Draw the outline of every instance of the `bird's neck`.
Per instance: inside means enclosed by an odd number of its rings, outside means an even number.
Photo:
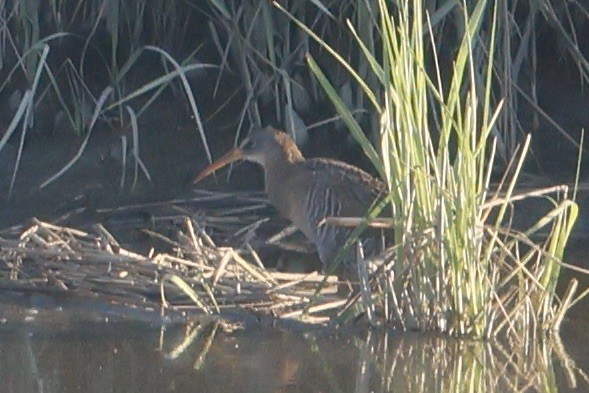
[[[282,162],[274,161],[264,167],[265,187],[265,191],[270,202],[276,208],[277,208],[282,216],[292,220],[289,202],[293,192],[293,181],[296,182],[296,170],[300,162],[305,161],[302,159],[293,161],[283,160]]]
[[[282,147],[279,151],[275,151],[274,154],[270,154],[263,164],[265,174],[266,190],[270,187],[270,184],[274,185],[278,185],[290,176],[296,164],[305,161],[304,157],[296,145],[293,142],[292,145],[280,146]]]
[[[297,146],[289,140],[284,140],[281,144],[281,149],[273,152],[276,155],[270,155],[263,165],[264,169],[265,183],[265,191],[270,201],[281,213],[284,216],[291,219],[289,209],[289,199],[292,194],[292,184],[293,180],[296,176],[297,167],[305,160]]]
[[[289,160],[279,161],[272,161],[268,163],[264,166],[265,188],[267,193],[268,191],[283,187],[285,181],[292,176],[296,163],[305,160],[301,159],[303,160],[290,162]]]

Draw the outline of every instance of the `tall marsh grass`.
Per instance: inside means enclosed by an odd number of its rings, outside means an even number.
[[[211,0],[215,11],[210,28],[223,60],[223,67],[238,73],[243,81],[246,96],[240,124],[267,122],[277,122],[296,137],[301,128],[313,128],[338,120],[330,116],[315,122],[306,110],[311,104],[324,102],[324,94],[315,81],[309,80],[302,66],[303,53],[312,52],[348,108],[364,115],[361,121],[364,131],[376,140],[379,126],[378,118],[367,112],[366,95],[337,68],[325,60],[324,53],[305,37],[292,29],[283,16],[265,2],[222,0]],[[497,138],[497,167],[505,167],[528,132],[543,122],[548,122],[555,138],[561,138],[578,148],[578,143],[543,109],[538,97],[538,86],[541,82],[538,67],[541,62],[537,41],[543,35],[555,37],[557,49],[562,61],[576,64],[580,81],[586,82],[588,60],[581,50],[580,33],[589,14],[585,5],[546,0],[535,2],[517,2],[503,1],[498,3],[497,31],[493,45],[497,55],[493,66],[499,82],[494,85],[493,94],[502,97],[508,110],[500,112],[493,133]],[[366,83],[373,89],[378,83],[361,53],[354,46],[354,37],[346,31],[344,21],[349,19],[357,29],[356,33],[370,51],[377,43],[375,33],[376,0],[366,1],[333,1],[322,2],[276,1],[285,9],[346,58]],[[450,55],[457,47],[465,29],[460,4],[464,4],[473,9],[477,1],[453,1],[441,2],[426,0],[420,5],[430,13],[430,28],[437,39],[432,45],[443,55],[440,60],[444,67],[451,68]],[[534,119],[529,121],[518,116],[523,111],[528,111]],[[480,37],[490,34],[489,25],[484,25]],[[490,19],[488,11],[483,18]]]
[[[325,94],[304,65],[305,53],[312,52],[349,110],[363,115],[360,122],[373,141],[378,139],[379,117],[365,109],[370,105],[364,92],[336,67],[326,66],[324,54],[307,35],[292,26],[283,14],[264,1],[210,0],[206,2],[195,0],[166,1],[160,0],[109,0],[89,2],[59,0],[0,2],[0,98],[22,96],[26,89],[21,84],[33,85],[39,67],[45,67],[59,101],[65,122],[79,137],[86,134],[94,105],[107,85],[95,86],[83,58],[98,51],[98,59],[91,66],[101,68],[100,74],[107,77],[114,101],[124,100],[134,89],[132,77],[142,65],[141,55],[146,47],[156,48],[176,58],[183,58],[182,66],[195,62],[193,50],[205,42],[216,46],[220,69],[216,87],[226,75],[237,76],[242,84],[235,92],[244,92],[237,133],[252,124],[277,123],[304,143],[307,130],[330,123],[343,124],[331,113],[317,115],[316,108],[325,102]],[[494,50],[500,54],[493,67],[501,82],[494,85],[494,94],[503,98],[508,110],[500,111],[492,132],[497,138],[497,154],[503,166],[514,154],[526,127],[517,116],[519,107],[529,104],[536,119],[542,117],[561,133],[553,136],[578,145],[542,108],[538,100],[537,75],[538,52],[535,41],[541,33],[554,36],[564,61],[574,62],[583,81],[587,81],[589,62],[582,51],[582,30],[588,14],[586,5],[576,2],[543,0],[536,2],[499,2]],[[348,18],[357,29],[356,33],[370,52],[378,46],[376,1],[311,1],[281,1],[290,13],[307,24],[318,36],[343,53],[372,90],[378,89],[379,82],[362,53],[354,44],[355,39],[343,22]],[[420,5],[430,12],[431,28],[435,37],[445,37],[432,43],[440,52],[451,53],[456,47],[454,36],[461,36],[465,30],[458,0],[442,2],[427,0]],[[65,49],[60,42],[63,37],[84,42],[82,49],[66,54],[65,63],[55,66],[55,54]],[[126,130],[133,128],[128,109],[120,105],[99,119],[116,117]],[[51,49],[47,64],[42,63],[42,47],[47,42]],[[197,120],[200,137],[206,143],[201,126]],[[36,97],[36,112],[44,105]],[[39,84],[42,90],[46,85],[44,76]],[[184,82],[180,81],[178,91],[184,91]],[[490,32],[486,25],[481,40]],[[477,2],[465,1],[472,9]],[[193,102],[189,102],[191,110],[195,114]]]
[[[336,57],[355,79],[380,119],[380,147],[375,151],[361,131],[360,126],[312,57],[308,58],[310,66],[344,120],[388,185],[395,242],[394,257],[373,274],[361,297],[365,310],[377,310],[367,314],[372,323],[385,323],[403,328],[445,332],[452,335],[488,338],[504,333],[520,340],[535,332],[557,329],[576,287],[576,281],[571,281],[567,298],[563,301],[555,294],[564,250],[578,212],[577,204],[569,198],[567,187],[538,191],[537,195],[552,201],[553,209],[525,231],[510,228],[508,217],[513,201],[524,197],[516,195],[516,184],[529,148],[529,135],[513,158],[507,174],[496,188],[490,184],[498,139],[492,136],[502,109],[502,101],[494,99],[495,80],[493,65],[499,2],[478,1],[468,8],[460,2],[455,5],[462,14],[464,28],[462,38],[454,57],[449,80],[442,80],[430,18],[421,1],[403,0],[395,3],[395,9],[383,0],[379,0],[374,10],[373,40],[369,42],[361,38],[356,26],[348,24],[376,84],[368,81],[341,56],[303,24],[292,17],[295,22]],[[549,236],[543,241],[533,237],[542,228],[549,228]],[[481,34],[482,23],[491,26],[487,35]],[[557,190],[556,198],[547,194]],[[432,61],[434,72],[428,72]]]
[[[40,184],[41,189],[56,181],[74,165],[85,152],[90,137],[96,125],[101,124],[120,131],[121,165],[120,187],[125,190],[126,184],[127,161],[134,164],[130,189],[134,189],[140,176],[151,182],[151,174],[140,156],[138,119],[162,94],[165,89],[179,80],[179,95],[189,103],[190,113],[210,161],[211,157],[198,107],[186,74],[214,66],[194,59],[199,47],[184,48],[190,25],[194,23],[196,12],[194,3],[134,0],[126,2],[111,0],[96,2],[71,2],[60,0],[31,0],[22,2],[0,2],[0,98],[10,97],[11,103],[0,112],[0,125],[8,117],[10,121],[6,130],[0,130],[0,155],[11,138],[20,130],[20,144],[7,197],[11,196],[23,152],[25,139],[35,137],[30,131],[34,124],[40,133],[62,133],[66,130],[73,130],[72,138],[81,138],[79,149],[63,167]],[[156,75],[150,81],[142,74],[153,75],[153,69],[144,67],[145,56],[159,55],[163,75]],[[36,120],[37,112],[56,112],[51,122]],[[183,52],[184,59],[180,62],[173,57],[179,52]]]

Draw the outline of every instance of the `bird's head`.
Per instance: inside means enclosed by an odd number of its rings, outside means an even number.
[[[231,150],[203,170],[196,179],[195,184],[221,168],[233,162],[240,160],[245,160],[254,162],[259,164],[266,169],[273,164],[283,165],[304,160],[303,156],[293,140],[284,132],[278,131],[271,127],[266,128],[255,131],[238,147]]]

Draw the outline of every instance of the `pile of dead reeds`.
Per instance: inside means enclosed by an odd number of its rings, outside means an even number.
[[[224,316],[244,312],[284,319],[295,318],[308,323],[325,324],[346,302],[346,297],[337,294],[336,277],[326,277],[319,274],[285,273],[271,271],[258,264],[253,264],[245,260],[236,249],[229,247],[218,247],[193,218],[185,217],[183,230],[177,240],[167,239],[175,245],[173,252],[158,252],[152,249],[147,255],[141,255],[122,247],[103,225],[97,224],[88,232],[36,220],[16,238],[0,238],[0,289],[24,292],[39,291],[47,293],[90,292],[103,297],[106,302],[116,301],[133,306],[139,304],[151,304],[155,312],[160,312],[161,308]],[[325,280],[325,284],[317,291],[318,284]],[[306,309],[313,296],[313,306]]]

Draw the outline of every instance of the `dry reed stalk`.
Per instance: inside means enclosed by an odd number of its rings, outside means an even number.
[[[186,312],[223,315],[243,312],[267,315],[280,319],[297,318],[306,323],[327,323],[337,307],[346,302],[337,293],[338,278],[334,276],[326,277],[318,273],[283,273],[266,270],[260,260],[253,264],[245,260],[239,251],[229,247],[217,247],[195,218],[174,218],[172,225],[184,227],[178,234],[179,241],[152,230],[142,230],[145,234],[172,247],[175,253],[157,252],[152,248],[146,256],[126,249],[104,225],[96,224],[87,232],[36,220],[13,238],[0,238],[0,288],[19,292],[68,293],[93,293],[110,303],[115,302],[133,307],[143,304],[158,312],[156,298],[161,308]],[[256,251],[246,242],[245,252],[257,258]],[[258,218],[249,229],[255,230],[258,222],[265,221]],[[306,310],[311,298],[315,298],[315,305]],[[237,223],[240,217],[224,217]],[[249,209],[234,209],[234,212],[249,212]],[[319,295],[315,293],[318,285],[323,285]],[[246,229],[240,233],[244,236],[251,236]],[[220,198],[208,195],[211,200]]]

